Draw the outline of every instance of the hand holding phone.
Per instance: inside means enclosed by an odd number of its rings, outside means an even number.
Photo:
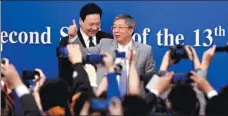
[[[22,76],[24,80],[31,80],[35,79],[35,75],[41,76],[40,75],[38,71],[24,70],[22,73],[23,76]]]
[[[90,102],[90,108],[92,112],[107,112],[109,108],[109,102],[110,104],[109,100],[103,99],[93,98],[95,99],[91,99]]]

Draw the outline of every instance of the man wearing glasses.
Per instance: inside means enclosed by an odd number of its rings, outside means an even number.
[[[129,49],[132,49],[136,51],[136,58],[135,56],[136,62],[136,69],[138,73],[140,76],[147,73],[154,73],[155,71],[155,63],[154,59],[152,55],[152,50],[151,46],[136,42],[135,43],[133,39],[132,41],[132,36],[134,32],[136,24],[135,20],[129,15],[125,14],[123,14],[116,17],[115,17],[112,28],[114,39],[107,39],[105,38],[101,40],[99,44],[93,47],[87,48],[86,50],[82,48],[82,53],[83,51],[84,56],[89,53],[96,54],[98,54],[106,52],[113,56],[115,59],[115,51],[117,50],[121,52],[125,52],[127,56]],[[129,59],[126,59],[126,75],[128,78],[129,72]],[[98,76],[97,82],[98,86],[100,82],[105,73],[104,72],[103,70],[103,75]],[[115,63],[117,63],[121,62],[121,59],[117,58],[116,57]],[[143,79],[144,82],[151,79]],[[99,74],[99,69],[98,72]]]

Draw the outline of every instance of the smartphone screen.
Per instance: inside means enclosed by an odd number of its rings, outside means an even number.
[[[98,112],[103,111],[107,111],[109,107],[109,101],[104,99],[91,99],[90,102],[91,110],[94,111],[100,111]]]

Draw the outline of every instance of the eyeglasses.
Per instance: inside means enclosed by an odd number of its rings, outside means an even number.
[[[118,29],[123,30],[125,28],[130,28],[132,27],[122,26],[112,26],[111,29],[114,30]]]

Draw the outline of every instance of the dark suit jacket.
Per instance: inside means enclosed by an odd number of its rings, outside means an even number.
[[[41,115],[41,114],[35,101],[34,97],[30,94],[25,94],[27,95],[24,95],[20,98],[22,107],[23,107],[24,111],[24,115],[27,116],[33,116],[37,115],[35,116]]]
[[[59,72],[59,77],[62,78],[68,82],[69,86],[73,87],[72,86],[73,82],[72,77],[73,71],[72,64],[69,62],[68,58],[58,58]],[[112,38],[114,37],[110,34],[100,31],[96,33],[97,44],[98,44],[102,38]],[[64,47],[69,43],[69,36],[65,36],[67,37],[63,37],[60,42],[59,46]],[[86,46],[83,38],[82,37],[81,33],[82,32],[78,31],[78,37],[82,45],[86,48]]]
[[[89,97],[90,98],[96,97],[95,96],[95,95],[91,86],[90,85],[89,77],[88,77],[87,73],[84,68],[84,65],[81,63],[77,63],[73,65],[73,67],[74,71],[78,74],[77,75],[74,79],[73,77],[73,88],[72,86],[73,90],[73,94],[80,92],[82,93],[86,93]]]

